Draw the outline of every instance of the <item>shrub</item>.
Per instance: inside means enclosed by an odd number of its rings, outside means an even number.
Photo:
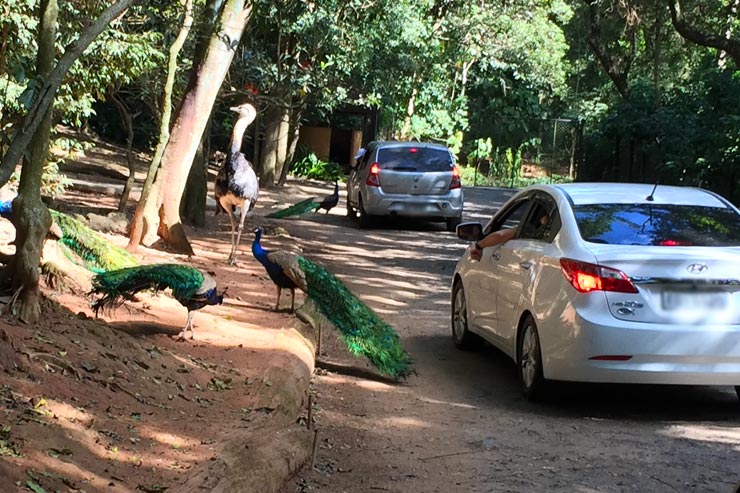
[[[303,157],[294,161],[291,166],[291,173],[297,176],[313,179],[327,181],[341,181],[344,175],[342,167],[336,163],[325,162],[319,159],[312,151]]]

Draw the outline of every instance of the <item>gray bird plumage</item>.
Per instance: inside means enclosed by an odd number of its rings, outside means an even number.
[[[231,222],[231,252],[228,260],[228,264],[235,264],[237,252],[247,213],[254,207],[259,195],[259,182],[251,164],[240,150],[246,128],[256,119],[256,109],[249,103],[229,108],[238,114],[238,116],[233,128],[231,141],[226,158],[220,169],[215,182],[215,196],[217,204],[217,213],[222,210],[228,214]],[[235,217],[234,212],[237,207],[241,210],[238,225]]]

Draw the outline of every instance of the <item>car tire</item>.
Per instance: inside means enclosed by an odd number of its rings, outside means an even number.
[[[543,397],[547,381],[543,377],[542,359],[540,341],[536,325],[534,320],[531,316],[527,316],[523,322],[517,347],[517,358],[519,378],[525,395],[529,401],[537,401]]]
[[[456,229],[458,225],[462,222],[462,218],[459,216],[452,218],[448,218],[445,220],[446,224],[446,228],[448,232],[456,232]]]
[[[359,198],[358,211],[358,217],[359,227],[362,229],[366,229],[372,227],[374,221],[373,220],[372,216],[367,213],[364,208],[364,207],[361,195]]]
[[[346,217],[353,219],[357,217],[357,211],[350,205],[349,200],[346,205]]]
[[[479,349],[483,342],[480,336],[469,331],[467,321],[467,311],[465,293],[462,283],[458,279],[453,288],[451,310],[451,323],[452,337],[455,345],[458,349],[467,350],[472,350]]]
[[[740,386],[735,386],[735,388],[736,394],[739,400],[740,400]]]

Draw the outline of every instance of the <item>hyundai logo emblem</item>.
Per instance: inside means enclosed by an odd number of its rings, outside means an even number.
[[[708,268],[709,267],[705,264],[701,263],[697,263],[693,264],[690,264],[687,268],[688,271],[696,274],[705,272]]]

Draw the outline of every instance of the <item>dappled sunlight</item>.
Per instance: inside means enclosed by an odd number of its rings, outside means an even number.
[[[740,426],[732,427],[724,427],[708,425],[673,425],[664,430],[658,432],[659,434],[674,438],[725,444],[733,446],[734,450],[740,452]]]
[[[378,423],[387,427],[392,428],[417,429],[427,429],[436,426],[433,422],[421,420],[421,419],[413,417],[396,416],[394,417],[389,417],[384,419],[378,420]]]

